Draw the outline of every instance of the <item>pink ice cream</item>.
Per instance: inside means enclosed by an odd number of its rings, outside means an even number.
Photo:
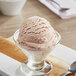
[[[52,47],[57,44],[58,41],[57,38],[55,31],[49,22],[45,19],[41,17],[37,16],[32,16],[34,17],[31,17],[25,20],[25,21],[22,25],[19,32],[18,41],[20,45],[24,48],[29,51],[45,51],[45,54],[47,50],[48,52],[51,51]]]

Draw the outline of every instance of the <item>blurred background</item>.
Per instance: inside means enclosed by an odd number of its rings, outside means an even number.
[[[65,4],[63,1],[66,1],[66,0],[61,0],[61,1],[57,0],[54,1],[56,2],[51,2],[48,0],[42,0],[44,2],[40,2],[42,1],[40,0],[21,0],[24,1],[20,6],[21,1],[18,5],[18,2],[17,1],[16,5],[14,5],[13,4],[16,4],[15,3],[13,3],[14,1],[14,0],[12,1],[10,5],[9,4],[11,0],[8,0],[8,3],[7,0],[6,1],[6,2],[0,0],[1,1],[0,4],[0,10],[1,8],[0,17],[0,36],[2,36],[6,38],[7,38],[13,35],[13,34],[20,26],[24,21],[27,18],[31,16],[40,16],[46,18],[51,24],[54,28],[56,30],[60,33],[62,37],[61,44],[62,44],[76,50],[76,18],[75,16],[76,10],[75,10],[76,8],[71,10],[73,11],[74,9],[74,12],[74,13],[71,12],[70,7],[66,5],[65,6],[64,4]],[[68,10],[64,11],[60,11],[61,6],[62,8],[62,6],[60,5],[64,5],[64,6],[65,8],[69,8]],[[6,12],[9,11],[9,8],[12,12],[12,9],[16,9],[13,11],[15,11],[14,13],[8,12]],[[68,17],[66,16],[65,15],[66,12],[69,16]],[[74,3],[76,2],[75,0],[71,0],[74,1],[75,1]],[[69,4],[67,3],[69,6],[71,4]],[[19,7],[16,8],[16,6],[17,6]],[[72,8],[75,7],[74,5]],[[13,7],[11,6],[13,5],[13,6],[15,7]],[[20,11],[17,10],[21,9],[20,10]],[[58,3],[59,1],[60,3]],[[73,5],[72,3],[71,5]],[[6,11],[4,10],[8,10]],[[70,15],[71,13],[71,17]],[[15,1],[16,2],[17,0]],[[68,2],[68,0],[67,1],[67,2]],[[55,8],[56,7],[58,8]]]

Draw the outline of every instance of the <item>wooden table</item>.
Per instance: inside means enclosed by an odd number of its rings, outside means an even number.
[[[25,18],[36,15],[43,17],[50,21],[52,26],[61,34],[62,38],[61,43],[71,48],[76,49],[76,18],[66,19],[68,20],[63,20],[61,19],[46,7],[40,3],[36,0],[28,0],[23,9],[21,14],[20,15],[11,17],[5,16],[1,14],[0,15],[0,36],[6,37],[10,37],[20,26],[22,22],[23,22]]]

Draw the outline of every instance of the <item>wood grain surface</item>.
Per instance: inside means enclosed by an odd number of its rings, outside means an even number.
[[[8,38],[8,39],[0,37],[0,46],[1,44],[0,48],[0,52],[5,54],[23,63],[23,62],[27,60],[27,58],[22,52],[15,44],[12,39],[13,38]],[[51,54],[49,55],[48,56],[46,59],[49,63],[51,63],[53,67],[52,72],[48,75],[51,76],[60,76],[60,74],[61,74],[67,71],[67,70],[69,66],[69,64],[62,60],[53,56]]]
[[[61,42],[62,44],[71,48],[76,49],[76,18],[74,18],[63,20],[56,15],[46,7],[40,3],[39,4],[38,0],[27,0],[27,1],[23,9],[21,14],[17,16],[9,17],[11,16],[5,16],[0,13],[0,36],[6,37],[10,37],[12,34],[13,36],[13,34],[20,26],[24,20],[28,17],[36,15],[46,18],[49,22],[50,20],[51,25],[61,34],[62,38]]]

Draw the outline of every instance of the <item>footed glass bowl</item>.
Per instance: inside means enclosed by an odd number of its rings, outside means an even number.
[[[18,29],[14,34],[13,37],[13,39],[16,44],[23,52],[28,58],[28,60],[21,64],[19,68],[18,68],[16,72],[16,76],[48,76],[49,72],[50,74],[52,70],[52,65],[48,62],[45,60],[46,56],[52,51],[52,49],[47,53],[46,54],[44,50],[44,52],[40,51],[29,51],[20,46],[17,40],[18,39],[19,31]],[[56,45],[54,47],[58,44],[61,38],[60,34],[57,32],[56,33],[58,41]]]

